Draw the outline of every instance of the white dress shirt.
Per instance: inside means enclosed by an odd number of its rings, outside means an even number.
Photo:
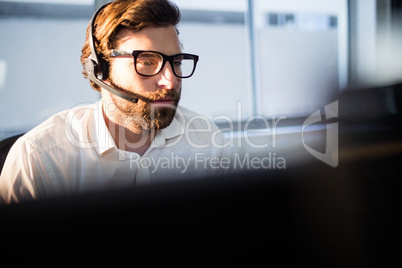
[[[156,135],[146,152],[141,156],[136,153],[125,151],[118,149],[105,123],[102,110],[103,104],[102,100],[94,104],[76,107],[56,114],[18,139],[10,151],[4,165],[0,178],[0,197],[7,203],[18,202],[31,199],[39,199],[69,194],[167,182],[180,179],[193,179],[203,177],[211,177],[225,172],[228,167],[228,162],[224,137],[220,130],[212,123],[204,117],[179,106],[172,122],[167,128],[157,131]]]

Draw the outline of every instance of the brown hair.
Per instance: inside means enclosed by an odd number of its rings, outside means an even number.
[[[135,31],[139,31],[145,28],[152,27],[159,27],[176,26],[180,20],[180,11],[176,5],[167,0],[117,0],[104,8],[97,16],[94,25],[93,33],[96,39],[95,44],[96,51],[108,62],[110,58],[110,51],[116,42],[115,37],[120,30],[125,29],[129,29]],[[88,25],[85,42],[82,50],[82,54],[80,59],[83,66],[91,54],[89,42],[89,38],[93,38],[89,34],[90,25]],[[90,81],[92,87],[98,91],[101,89],[96,84]],[[82,72],[85,78],[87,78],[87,74],[84,67]]]

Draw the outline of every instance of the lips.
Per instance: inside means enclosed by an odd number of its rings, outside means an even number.
[[[144,102],[152,104],[161,104],[172,105],[176,106],[180,99],[180,91],[163,89],[155,92],[149,93],[144,94],[142,98],[141,98]]]
[[[174,100],[170,99],[165,99],[161,100],[153,101],[150,103],[153,105],[155,105],[159,107],[176,107],[176,102]]]

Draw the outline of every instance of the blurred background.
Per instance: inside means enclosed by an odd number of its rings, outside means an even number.
[[[338,93],[362,88],[396,84],[402,80],[402,37],[400,28],[401,1],[395,0],[211,0],[198,1],[175,0],[182,12],[182,20],[179,26],[180,36],[185,52],[200,54],[200,61],[194,76],[183,82],[182,105],[207,116],[219,124],[221,119],[237,121],[244,121],[254,116],[272,117],[303,118],[330,103]],[[98,93],[90,88],[88,81],[83,78],[79,59],[88,23],[95,9],[107,1],[101,0],[30,0],[8,1],[0,0],[0,139],[29,130],[55,113],[79,105],[95,102],[99,97]],[[390,101],[387,108],[391,112],[396,109]]]

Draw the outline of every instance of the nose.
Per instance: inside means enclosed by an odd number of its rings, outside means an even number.
[[[175,89],[177,86],[179,82],[180,78],[176,77],[174,74],[171,64],[168,62],[166,62],[166,63],[162,70],[160,74],[160,78],[158,82],[158,84],[161,88],[168,89]]]

